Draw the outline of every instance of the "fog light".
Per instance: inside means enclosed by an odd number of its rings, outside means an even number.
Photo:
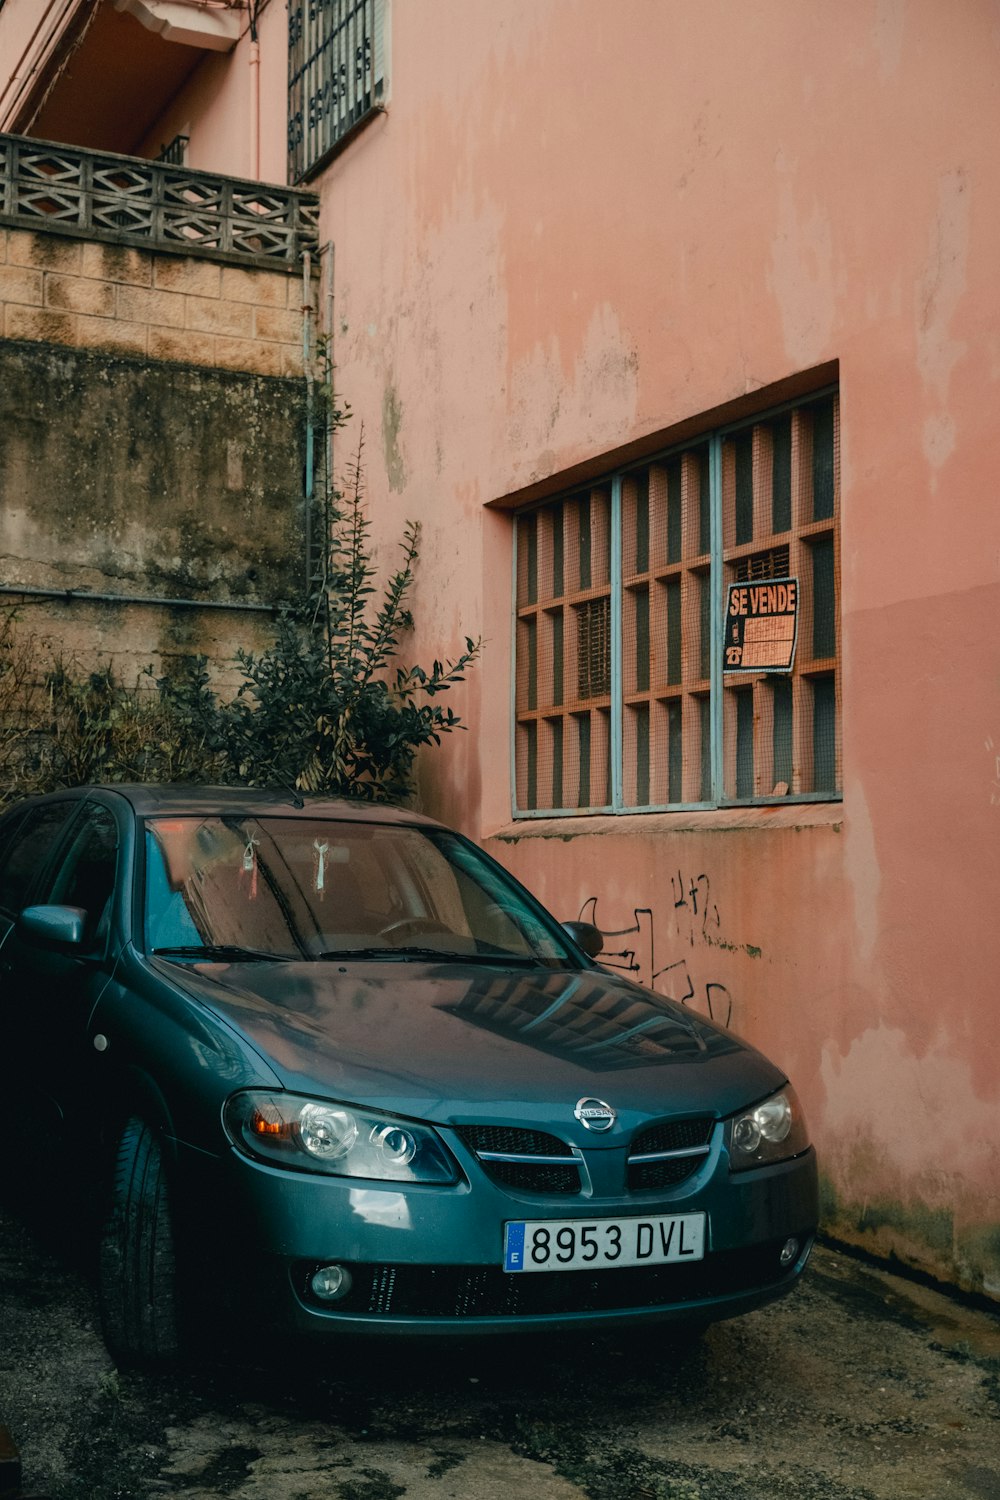
[[[351,1290],[352,1282],[348,1269],[336,1264],[332,1264],[316,1269],[310,1280],[310,1287],[313,1294],[317,1299],[326,1302],[335,1301],[345,1296]]]
[[[794,1237],[790,1237],[785,1243],[780,1253],[779,1260],[782,1267],[786,1267],[792,1263],[796,1258],[799,1252],[799,1241]]]

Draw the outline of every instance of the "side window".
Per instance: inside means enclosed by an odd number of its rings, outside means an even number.
[[[11,844],[25,816],[25,811],[23,807],[7,812],[0,821],[0,867],[4,865],[7,849]]]
[[[0,859],[0,909],[16,915],[26,905],[34,878],[45,862],[57,838],[79,806],[78,800],[67,800],[41,804],[27,811]]]
[[[99,934],[100,925],[108,909],[115,882],[118,842],[115,820],[110,810],[95,802],[87,805],[83,820],[71,840],[68,851],[58,867],[50,887],[44,898],[48,903],[81,907],[88,913],[86,941],[93,941]]]

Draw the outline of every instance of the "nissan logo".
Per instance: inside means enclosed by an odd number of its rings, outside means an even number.
[[[616,1110],[602,1100],[584,1097],[578,1102],[574,1110],[575,1117],[586,1129],[601,1132],[611,1129],[616,1122],[617,1116]]]

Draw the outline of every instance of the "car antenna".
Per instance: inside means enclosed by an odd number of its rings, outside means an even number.
[[[295,787],[282,784],[282,790],[286,792],[296,809],[300,810],[304,808],[305,804],[301,792]]]

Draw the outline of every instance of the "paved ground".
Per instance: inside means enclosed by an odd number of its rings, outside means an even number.
[[[817,1253],[802,1288],[780,1305],[712,1329],[701,1344],[687,1350],[656,1339],[465,1345],[432,1348],[336,1346],[319,1366],[293,1356],[261,1367],[215,1364],[158,1378],[116,1371],[99,1341],[92,1286],[55,1235],[0,1197],[0,1411],[22,1451],[25,1494],[56,1500],[150,1500],[162,1496],[256,1500],[762,1500],[1000,1500],[1000,1320],[824,1249]]]

